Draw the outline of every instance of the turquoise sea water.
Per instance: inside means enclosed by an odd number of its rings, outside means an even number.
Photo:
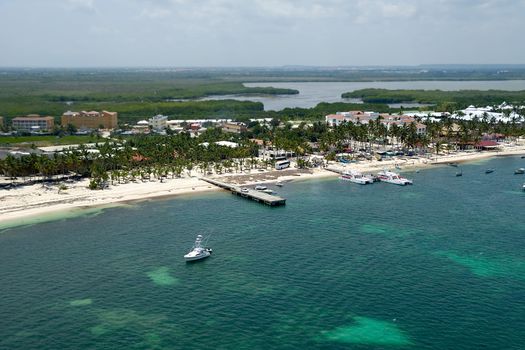
[[[513,169],[525,166],[523,158],[501,158],[462,166],[464,177],[455,177],[456,168],[445,166],[405,175],[414,179],[414,186],[404,188],[382,183],[365,187],[333,179],[290,183],[276,190],[288,199],[286,207],[270,208],[223,192],[135,204],[124,208],[110,208],[98,213],[0,231],[0,349],[433,349],[525,349],[525,193],[521,191],[524,175],[513,175]],[[182,258],[198,233],[209,235],[214,254],[204,261],[187,265]],[[497,169],[492,175],[483,173],[488,167]]]

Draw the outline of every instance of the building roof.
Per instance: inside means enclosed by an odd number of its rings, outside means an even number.
[[[13,121],[33,120],[44,120],[48,121],[50,120],[54,120],[54,118],[50,116],[49,116],[30,115],[26,116],[20,116],[13,118]]]
[[[499,143],[496,142],[491,140],[483,140],[485,141],[481,141],[476,144],[476,147],[495,147],[499,146]]]

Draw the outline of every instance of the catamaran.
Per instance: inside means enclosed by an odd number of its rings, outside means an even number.
[[[207,248],[202,246],[203,242],[203,237],[202,235],[198,235],[194,244],[191,251],[184,255],[184,259],[188,262],[189,261],[193,261],[202,259],[206,258],[210,256],[212,252],[212,248]]]
[[[378,173],[378,177],[380,181],[404,186],[405,185],[412,185],[412,180],[407,179],[394,172],[393,172],[385,170]]]
[[[372,178],[366,175],[364,175],[358,171],[354,170],[350,170],[348,171],[344,171],[341,176],[340,179],[360,184],[364,185],[367,184],[371,184],[374,182]]]

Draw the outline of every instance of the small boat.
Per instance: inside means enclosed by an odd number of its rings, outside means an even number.
[[[403,177],[402,177],[398,174],[394,172],[386,171],[386,170],[378,173],[378,177],[380,181],[403,186],[408,185],[412,185],[412,181]]]
[[[203,242],[203,237],[202,235],[198,235],[194,244],[191,251],[184,255],[184,258],[187,262],[192,261],[200,260],[206,258],[210,256],[212,252],[212,248],[207,248],[202,246]]]
[[[462,171],[458,171],[460,172],[456,172],[455,176],[458,177],[462,176]]]
[[[273,190],[266,188],[268,189],[261,190],[261,192],[269,194],[272,194],[273,192]]]
[[[267,186],[261,185],[256,185],[255,188],[255,190],[262,191],[267,190]]]
[[[241,188],[241,192],[244,193],[248,193],[249,191],[249,189],[247,188]]]
[[[525,159],[525,155],[523,155],[522,154],[521,159]]]
[[[283,187],[284,184],[282,182],[278,181],[275,185],[279,187]]]
[[[525,174],[525,168],[519,168],[515,170],[514,173],[515,174]]]
[[[452,163],[454,162],[448,164],[453,167],[458,167],[458,164],[456,163]]]
[[[364,185],[367,184],[371,184],[375,181],[374,180],[368,176],[364,175],[363,174],[359,172],[354,170],[349,170],[351,171],[344,171],[341,176],[340,179],[351,182]]]
[[[495,169],[486,169],[485,172],[487,174],[494,172]]]
[[[522,187],[522,190],[525,191],[525,182]]]

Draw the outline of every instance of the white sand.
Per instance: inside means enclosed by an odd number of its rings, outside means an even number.
[[[88,179],[72,184],[67,184],[68,189],[59,193],[57,185],[44,187],[40,184],[5,190],[0,189],[0,222],[15,222],[27,217],[89,207],[111,205],[146,199],[215,190],[219,189],[195,177],[167,179],[162,183],[158,181],[144,182],[135,182],[110,186],[108,189],[92,191],[87,188]],[[525,146],[513,146],[497,152],[478,152],[472,153],[462,152],[450,155],[433,156],[429,159],[423,158],[402,158],[385,161],[366,161],[343,165],[339,163],[334,164],[342,169],[351,168],[367,173],[397,166],[402,169],[413,168],[421,168],[443,163],[471,161],[496,156],[525,154]],[[286,181],[334,176],[338,174],[322,169],[305,170],[297,169],[289,169],[281,171],[253,171],[249,174],[220,175],[224,181],[245,185],[264,182]]]

